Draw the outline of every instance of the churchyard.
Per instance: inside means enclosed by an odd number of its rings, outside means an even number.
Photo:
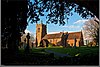
[[[19,56],[20,54],[19,61],[17,58],[18,62],[16,62],[20,65],[26,64],[27,65],[99,65],[99,47],[96,46],[94,47],[80,46],[82,47],[70,48],[72,47],[67,48],[59,47],[50,47],[44,48],[38,47],[40,48],[34,48],[30,49],[30,53],[26,54],[25,53],[24,49],[19,49]]]

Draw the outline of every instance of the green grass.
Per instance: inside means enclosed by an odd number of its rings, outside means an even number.
[[[31,49],[31,53],[46,53],[45,50],[49,50],[59,53],[64,54],[68,54],[72,56],[76,56],[74,55],[78,56],[75,54],[79,54],[79,56],[93,55],[99,55],[99,47],[81,47],[73,48],[69,48],[55,47],[50,47],[46,48],[35,48]],[[23,53],[25,51],[22,49],[20,49],[20,52]]]
[[[95,55],[99,54],[99,47],[79,47],[75,48],[46,48],[46,50],[51,50],[55,52],[57,52],[63,54],[68,54],[72,56],[75,56],[76,54],[80,54],[80,56],[88,55],[91,54]]]
[[[56,65],[60,63],[61,64],[67,64],[71,65],[69,64],[73,65],[71,64],[75,65],[73,64],[79,65],[77,64],[84,65],[98,65],[99,61],[98,58],[99,60],[99,47],[84,47],[70,48],[57,47],[59,46],[55,47],[51,47],[45,48],[33,48],[31,49],[29,54],[25,54],[24,49],[19,49],[19,54],[20,52],[19,56],[20,56],[18,60],[19,64],[20,62],[24,63],[22,62],[27,63],[32,63],[32,65],[34,61],[34,64],[44,64],[42,63],[47,64],[56,64]],[[58,55],[58,57],[54,55],[51,53],[51,54],[46,52],[46,50],[50,50],[54,52],[56,52],[62,54],[68,54],[72,57],[65,56],[67,57],[59,57]]]

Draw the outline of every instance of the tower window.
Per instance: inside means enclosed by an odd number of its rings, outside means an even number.
[[[38,28],[38,32],[40,32],[40,28]]]

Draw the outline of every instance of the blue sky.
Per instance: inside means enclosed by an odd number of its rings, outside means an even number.
[[[73,14],[73,15],[69,17],[68,24],[66,20],[65,19],[66,24],[64,26],[60,25],[59,27],[59,23],[57,24],[52,24],[54,23],[47,24],[47,33],[51,33],[60,32],[75,32],[83,30],[82,29],[82,27],[85,21],[87,21],[87,19],[84,19],[76,13]],[[26,29],[26,31],[28,31],[33,34],[35,35],[36,33],[36,23],[31,24],[33,23],[29,23]],[[41,20],[39,22],[40,24],[42,19],[42,21],[45,25],[46,23],[46,18],[44,17],[40,17],[40,18]]]
[[[65,20],[66,24],[64,26],[60,25],[59,27],[59,23],[57,24],[52,24],[54,23],[47,24],[47,33],[51,33],[62,32],[75,32],[83,30],[82,29],[82,27],[85,21],[87,21],[87,19],[83,19],[83,18],[73,11],[72,10],[73,14],[74,15],[70,16],[69,17],[68,24],[65,18]],[[33,23],[29,23],[25,31],[26,32],[27,32],[31,33],[35,35],[36,33],[36,23],[31,24]],[[40,16],[40,21],[37,23],[41,23],[42,20],[43,24],[46,24],[46,16],[43,16],[41,18]],[[44,14],[46,15],[46,13]]]

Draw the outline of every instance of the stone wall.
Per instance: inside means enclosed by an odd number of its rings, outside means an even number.
[[[49,42],[55,45],[58,45],[61,40],[61,38],[56,38],[54,39],[48,39]]]
[[[39,47],[40,42],[45,35],[47,34],[46,29],[46,25],[45,25],[41,23],[42,24],[36,24],[36,36],[38,45]]]
[[[67,40],[68,44],[71,44],[69,45],[73,47],[74,45],[74,39],[69,39],[71,40]],[[80,39],[76,39],[77,41],[76,42],[76,46],[79,47],[79,45]]]

